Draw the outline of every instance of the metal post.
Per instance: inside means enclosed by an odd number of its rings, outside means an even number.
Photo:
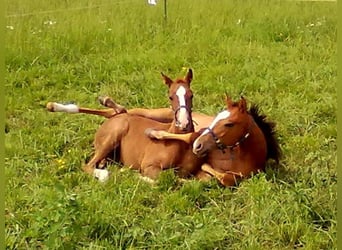
[[[167,20],[167,0],[164,0],[164,19],[166,23]]]

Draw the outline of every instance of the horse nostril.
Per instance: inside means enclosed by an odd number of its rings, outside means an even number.
[[[196,149],[195,147],[196,151],[200,151],[203,147],[203,146],[200,142],[197,146],[196,144]]]
[[[193,150],[192,150],[194,154],[200,157],[202,157],[202,153],[204,152],[202,152],[204,148],[204,145],[198,141],[195,141],[193,145]]]

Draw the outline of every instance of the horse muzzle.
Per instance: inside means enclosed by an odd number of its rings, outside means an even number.
[[[176,121],[175,126],[182,131],[187,131],[188,129],[188,123],[185,123],[177,122]]]
[[[206,156],[209,150],[209,148],[208,148],[206,143],[203,143],[201,139],[199,138],[198,138],[194,141],[193,146],[193,150],[192,150],[194,154],[201,158],[202,157]]]

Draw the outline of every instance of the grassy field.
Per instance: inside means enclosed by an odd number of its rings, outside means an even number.
[[[337,196],[336,151],[336,36],[337,22],[336,3],[279,1],[243,1],[180,0],[168,1],[168,18],[166,23],[163,17],[163,1],[158,1],[158,6],[148,6],[146,1],[80,0],[76,1],[16,0],[7,2],[6,33],[6,98],[5,171],[6,175],[5,210],[6,241],[7,249],[270,249],[336,249],[336,200]],[[277,123],[278,136],[284,155],[279,166],[268,166],[267,171],[242,182],[237,188],[224,189],[215,180],[205,184],[192,179],[182,183],[171,171],[163,173],[158,183],[152,185],[141,180],[136,172],[122,170],[115,165],[109,167],[112,174],[107,184],[100,183],[81,172],[81,165],[91,156],[93,135],[103,119],[99,117],[45,112],[45,104],[49,101],[74,102],[83,106],[98,108],[97,97],[106,93],[127,107],[167,107],[166,88],[160,79],[160,70],[172,77],[183,76],[185,66],[194,69],[194,110],[213,115],[222,110],[224,93],[229,93],[236,100],[242,93],[250,103],[258,103],[263,113]]]

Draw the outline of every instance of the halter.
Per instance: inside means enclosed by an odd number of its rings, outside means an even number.
[[[174,110],[174,118],[176,126],[179,126],[180,124],[180,123],[177,118],[177,114],[180,110],[181,108],[185,108],[188,113],[190,113],[190,111],[186,108],[188,107],[184,105],[180,105],[177,109]]]
[[[224,153],[225,153],[225,149],[230,149],[231,153],[232,153],[234,148],[238,146],[247,139],[250,135],[250,127],[248,128],[248,132],[243,136],[242,136],[240,140],[239,140],[235,143],[232,145],[226,145],[223,143],[221,141],[213,131],[212,129],[208,127],[207,129],[213,138],[218,149],[219,149]],[[233,157],[233,153],[231,157],[232,159]]]

